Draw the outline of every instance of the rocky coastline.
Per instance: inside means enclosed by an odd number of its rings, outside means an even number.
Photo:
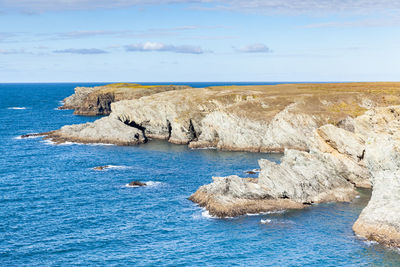
[[[215,148],[233,151],[268,152],[284,152],[280,165],[263,159],[259,159],[260,171],[257,178],[241,178],[237,176],[213,177],[212,183],[200,187],[189,199],[207,209],[210,214],[219,217],[230,217],[253,213],[285,209],[300,209],[313,204],[333,201],[350,202],[357,194],[356,187],[372,188],[372,198],[352,228],[357,235],[390,246],[400,246],[400,92],[400,83],[340,83],[334,84],[295,84],[268,86],[227,86],[203,88],[168,87],[171,90],[157,89],[162,91],[126,98],[114,95],[113,101],[107,101],[107,108],[93,95],[104,95],[103,89],[77,89],[74,95],[64,100],[64,108],[74,108],[76,114],[94,115],[111,114],[92,123],[66,126],[45,134],[47,138],[56,142],[107,143],[121,145],[134,145],[146,142],[151,139],[163,139],[176,144],[185,144],[192,148]],[[101,103],[94,106],[88,103]]]

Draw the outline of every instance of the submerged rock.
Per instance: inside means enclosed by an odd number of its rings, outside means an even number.
[[[110,168],[110,165],[106,165],[102,166],[98,166],[93,168],[95,170],[101,171],[102,170]]]
[[[146,186],[146,183],[145,183],[138,181],[133,181],[129,183],[128,186],[131,187],[137,187]]]

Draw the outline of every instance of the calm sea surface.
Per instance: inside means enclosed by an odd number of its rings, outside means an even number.
[[[85,117],[72,115],[72,111],[55,109],[60,105],[59,101],[73,93],[74,86],[95,84],[0,84],[0,266],[118,265],[147,266],[222,266],[240,265],[253,266],[346,266],[375,265],[400,266],[400,254],[396,251],[363,241],[353,234],[351,227],[369,198],[369,191],[360,191],[360,198],[346,204],[323,204],[299,211],[239,217],[232,219],[215,219],[187,199],[199,186],[211,182],[211,177],[235,174],[245,177],[245,171],[258,167],[257,160],[262,157],[279,162],[279,155],[223,152],[214,150],[191,150],[186,147],[157,141],[134,147],[71,144],[67,145],[53,145],[38,138],[18,139],[21,134],[41,132],[57,129],[64,125],[92,121],[97,117]],[[150,182],[150,186],[142,188],[129,188],[124,185],[133,180]],[[112,165],[116,167],[105,171],[95,171],[91,168],[100,165]],[[220,83],[186,83],[198,87],[224,84]]]

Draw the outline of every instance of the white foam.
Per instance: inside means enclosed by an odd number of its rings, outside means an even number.
[[[111,169],[126,169],[131,167],[120,165],[103,165],[105,166],[100,166],[92,168],[91,169],[98,171],[105,171]],[[102,167],[102,169],[95,169],[99,167]]]
[[[287,211],[285,210],[277,210],[275,211],[260,212],[258,213],[248,213],[245,215],[250,216],[257,216],[261,215],[276,214],[281,214]]]
[[[197,148],[190,148],[193,150],[215,150],[218,148],[214,147],[201,147]]]
[[[47,145],[56,145],[56,143],[48,139],[44,139],[46,140],[42,140],[41,142]]]
[[[218,218],[209,214],[208,210],[204,209],[203,208],[202,214],[201,212],[202,217],[209,219],[215,219]]]
[[[114,144],[102,143],[89,143],[85,144],[81,143],[75,143],[78,144],[82,145],[95,146],[115,146]]]
[[[125,169],[129,168],[128,166],[120,165],[107,165],[106,169]]]
[[[24,139],[31,139],[43,137],[39,135],[35,135],[35,133],[31,133],[33,134],[30,134],[30,136],[23,137],[21,136],[23,135],[14,137],[14,139],[19,139],[17,140]]]
[[[368,246],[370,246],[378,244],[378,242],[371,240],[364,240],[366,241],[362,241]]]
[[[126,184],[125,187],[133,188],[140,187],[142,186],[134,185]]]
[[[8,107],[8,109],[13,110],[24,110],[28,108],[24,107]]]
[[[271,223],[272,220],[270,219],[264,219],[266,220],[261,219],[260,222],[260,223],[265,224],[267,224]]]
[[[355,196],[356,199],[359,199],[360,197],[360,195]]]
[[[159,186],[163,184],[162,182],[152,181],[143,182],[146,184],[146,186],[151,187],[155,187]]]

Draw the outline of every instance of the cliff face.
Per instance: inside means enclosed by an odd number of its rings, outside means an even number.
[[[64,104],[60,109],[75,109],[74,114],[91,116],[98,115],[107,115],[111,113],[111,103],[125,99],[137,99],[143,96],[147,96],[161,92],[185,89],[191,88],[188,86],[160,85],[145,85],[125,83],[117,83],[103,86],[91,87],[76,87],[74,94],[68,97],[63,100]]]
[[[244,151],[282,152],[287,148],[309,151],[314,130],[324,124],[331,123],[344,128],[351,127],[351,119],[361,114],[370,108],[394,103],[400,104],[400,84],[386,83],[357,83],[355,84],[297,84],[270,86],[235,86],[185,89],[156,93],[133,100],[122,100],[111,104],[112,114],[116,119],[144,130],[144,134],[150,138],[166,139],[170,142],[180,144],[189,144],[191,148],[210,147],[216,147],[220,149]],[[97,94],[107,92],[103,90],[97,90],[87,95]],[[115,96],[115,101],[121,98]]]
[[[372,196],[367,206],[363,211],[353,227],[354,230],[357,234],[370,240],[374,240],[389,246],[400,247],[400,106],[381,108],[369,111],[365,115],[361,116],[357,119],[357,126],[358,130],[367,136],[365,159],[367,167],[371,174],[371,179],[373,187]]]
[[[373,190],[371,199],[353,227],[355,233],[370,240],[374,240],[383,244],[400,248],[400,105],[372,109],[346,124],[351,131],[339,128],[333,125],[325,125],[317,129],[313,138],[310,152],[305,152],[294,150],[286,150],[280,165],[266,160],[259,160],[261,171],[257,179],[246,179],[233,176],[214,178],[212,183],[201,187],[189,198],[205,208],[212,214],[221,217],[242,215],[247,213],[273,210],[285,208],[301,208],[308,204],[332,201],[350,201],[355,195],[354,186],[363,187],[368,187],[372,185]]]

